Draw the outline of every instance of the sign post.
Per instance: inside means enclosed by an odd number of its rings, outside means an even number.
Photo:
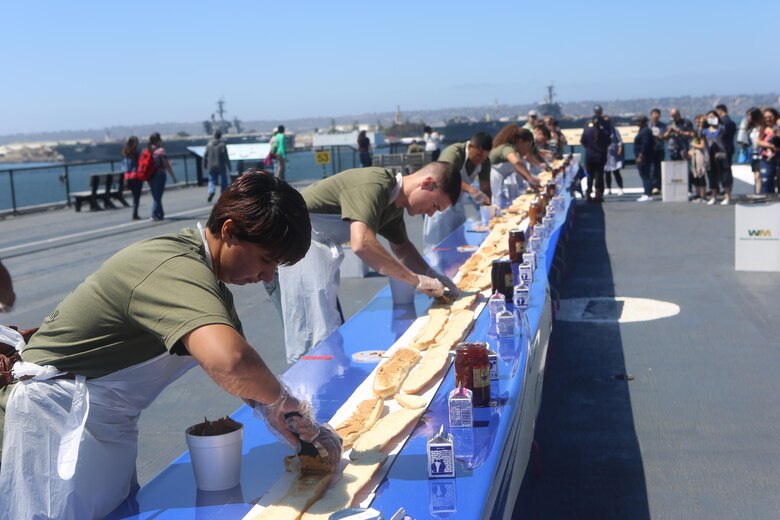
[[[331,162],[330,152],[326,150],[320,150],[315,152],[315,160],[318,165],[322,165],[323,171],[323,178],[327,177],[326,176],[326,165]]]

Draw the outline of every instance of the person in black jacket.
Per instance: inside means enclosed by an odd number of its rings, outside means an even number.
[[[645,202],[653,200],[651,195],[653,187],[650,171],[654,152],[654,138],[652,132],[647,126],[648,118],[643,115],[639,115],[636,119],[639,130],[634,140],[634,150],[637,168],[643,184],[644,194],[636,200],[640,202]]]
[[[585,149],[585,166],[588,173],[588,184],[587,197],[589,201],[603,202],[604,188],[604,168],[608,156],[607,151],[611,141],[611,127],[609,122],[603,117],[602,108],[598,104],[593,108],[594,116],[583,131],[580,142]],[[595,183],[595,194],[591,193]]]
[[[731,165],[735,152],[735,138],[738,130],[737,126],[728,114],[728,109],[723,103],[716,106],[715,110],[724,128],[724,133],[723,138],[726,148],[727,159],[728,159],[724,165],[724,170],[723,175],[726,177],[732,177]]]

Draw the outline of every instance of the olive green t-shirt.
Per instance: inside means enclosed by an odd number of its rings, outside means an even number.
[[[501,163],[508,162],[507,156],[512,153],[519,155],[515,147],[509,144],[501,144],[491,150],[489,157],[491,164],[496,165]]]
[[[185,229],[178,233],[161,236],[133,244],[111,257],[62,301],[44,321],[23,352],[23,359],[41,365],[51,365],[62,371],[95,378],[144,362],[167,351],[173,354],[188,355],[180,339],[186,334],[204,325],[223,324],[233,327],[243,336],[242,327],[234,306],[232,294],[223,283],[217,280],[208,265],[199,230]],[[12,384],[0,391],[0,450],[5,408]]]
[[[463,168],[464,162],[466,163],[466,172],[471,177],[476,167],[467,157],[467,143],[457,143],[447,147],[441,154],[438,160],[444,162],[452,164],[455,171],[460,173]],[[482,181],[489,181],[491,164],[490,159],[488,157],[481,163],[478,178]]]
[[[199,327],[210,324],[225,324],[242,333],[241,324],[234,307],[232,295],[224,284],[216,279],[206,260],[204,247],[198,230],[186,229],[178,233],[161,236],[133,244],[111,257],[60,303],[45,320],[24,351],[24,360],[43,365],[52,365],[60,370],[93,378],[102,376],[145,361],[165,352],[186,355],[186,350],[180,341],[183,336]]]
[[[399,208],[389,199],[397,183],[395,171],[378,167],[370,167],[346,170],[335,175],[317,182],[303,189],[302,193],[310,213],[317,214],[340,214],[343,220],[362,222],[374,231],[394,244],[400,244],[409,241],[404,220],[404,208]]]

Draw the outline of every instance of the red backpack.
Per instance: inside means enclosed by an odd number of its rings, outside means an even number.
[[[154,159],[151,151],[147,147],[141,154],[139,158],[137,170],[137,179],[141,181],[149,181],[154,173],[155,169]]]

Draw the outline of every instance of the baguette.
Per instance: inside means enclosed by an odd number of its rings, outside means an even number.
[[[349,456],[353,460],[357,459],[366,452],[383,450],[395,437],[417,421],[424,412],[424,408],[414,409],[407,409],[403,408],[389,414],[381,419],[367,432],[360,436],[353,446]]]
[[[420,355],[417,350],[410,348],[400,348],[394,352],[390,358],[380,365],[375,375],[373,386],[373,392],[377,397],[386,398],[392,397],[400,388],[409,371],[419,359]]]
[[[446,344],[438,344],[428,349],[423,359],[415,367],[406,379],[402,387],[402,391],[407,394],[416,394],[428,386],[441,372],[445,367],[449,365],[450,357],[450,346]]]
[[[376,422],[381,415],[384,407],[384,402],[382,398],[375,398],[362,401],[348,419],[335,428],[336,433],[343,439],[343,450],[348,449],[361,434],[369,430]]]

